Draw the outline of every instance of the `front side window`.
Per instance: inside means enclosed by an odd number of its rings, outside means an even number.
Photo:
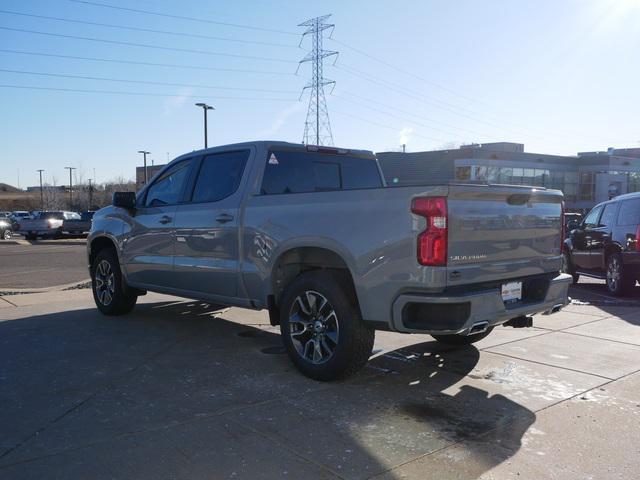
[[[599,226],[610,227],[614,225],[615,221],[617,205],[616,203],[610,203],[605,205],[601,218],[599,222]]]
[[[595,206],[591,211],[584,220],[583,225],[584,228],[594,228],[598,226],[598,219],[602,210],[602,206]]]
[[[146,196],[145,206],[150,207],[154,207],[177,204],[180,199],[188,176],[189,168],[191,164],[191,160],[184,160],[174,165],[166,171],[151,185],[147,191]]]
[[[207,156],[203,159],[195,186],[192,198],[192,202],[213,202],[221,200],[231,195],[238,189],[249,154],[248,150],[220,153]]]
[[[372,158],[303,151],[273,151],[268,154],[261,191],[262,194],[306,193],[308,192],[344,190],[382,187],[381,176],[376,161]]]

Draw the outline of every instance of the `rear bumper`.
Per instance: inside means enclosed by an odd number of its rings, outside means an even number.
[[[573,278],[566,274],[560,274],[548,281],[545,291],[539,300],[531,300],[508,306],[503,302],[499,288],[465,294],[447,295],[431,295],[405,294],[398,296],[393,304],[391,329],[395,331],[406,333],[467,334],[475,323],[487,322],[489,327],[501,324],[513,318],[543,312],[555,312],[569,303],[568,290]]]

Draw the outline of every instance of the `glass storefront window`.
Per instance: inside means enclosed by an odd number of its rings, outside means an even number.
[[[471,178],[471,167],[469,166],[460,166],[462,167],[457,167],[455,171],[456,172],[455,176],[457,181],[458,180],[464,181],[466,180],[470,180]]]

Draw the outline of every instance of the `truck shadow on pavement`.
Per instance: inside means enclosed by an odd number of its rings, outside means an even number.
[[[313,382],[297,372],[283,353],[279,336],[260,314],[238,310],[222,310],[196,302],[141,304],[131,315],[115,318],[104,317],[91,308],[0,322],[0,380],[0,477],[11,478],[289,478],[400,478],[400,473],[417,478],[474,478],[510,458],[520,448],[523,435],[535,419],[535,414],[515,401],[480,387],[491,383],[472,372],[481,355],[474,346],[452,351],[432,341],[378,353],[361,373],[346,381],[334,383]]]

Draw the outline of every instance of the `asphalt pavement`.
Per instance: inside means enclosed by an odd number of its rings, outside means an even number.
[[[86,243],[84,239],[71,239],[28,241],[18,239],[14,241],[0,241],[0,291],[5,290],[33,288],[43,288],[83,281],[89,278],[86,253]]]
[[[558,314],[535,317],[534,328],[518,329],[500,327],[474,346],[455,350],[436,343],[428,336],[377,332],[374,355],[364,370],[346,382],[318,383],[300,375],[284,355],[277,328],[270,327],[266,313],[232,308],[222,310],[207,304],[154,294],[143,297],[133,313],[122,317],[105,317],[96,312],[88,289],[0,297],[0,479],[108,479],[222,478],[389,479],[627,479],[640,477],[640,311],[635,297],[614,304],[597,282],[571,289],[576,302]]]

